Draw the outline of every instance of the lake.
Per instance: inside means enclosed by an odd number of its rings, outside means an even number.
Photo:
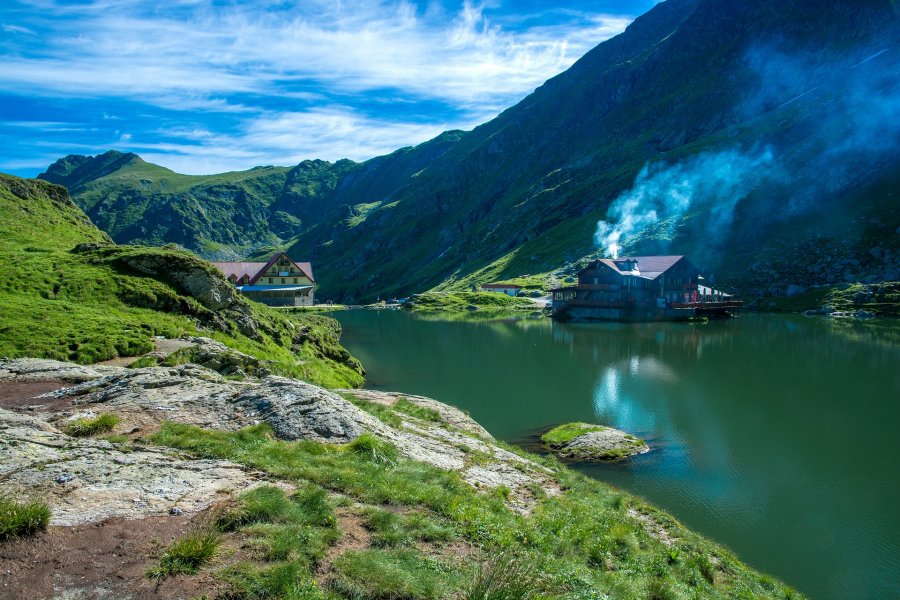
[[[550,425],[581,420],[609,425],[646,438],[653,451],[619,464],[577,467],[591,476],[638,495],[667,510],[686,525],[732,549],[743,561],[778,577],[813,598],[900,598],[900,443],[896,432],[900,416],[900,324],[834,323],[821,318],[749,314],[733,320],[706,323],[598,324],[563,324],[544,319],[461,322],[397,311],[356,310],[333,314],[344,325],[343,343],[367,368],[367,387],[425,395],[463,408],[498,438],[526,445]]]

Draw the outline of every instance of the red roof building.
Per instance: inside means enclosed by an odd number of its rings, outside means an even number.
[[[216,262],[212,263],[231,283],[235,285],[240,293],[251,299],[273,306],[310,306],[314,304],[314,294],[315,284],[311,263],[294,261],[284,252],[278,252],[268,262]]]

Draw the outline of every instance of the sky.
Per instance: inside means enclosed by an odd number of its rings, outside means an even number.
[[[472,129],[520,100],[549,78],[563,71],[594,46],[624,30],[634,18],[652,7],[656,0],[458,1],[364,0],[249,1],[191,0],[1,0],[0,5],[0,171],[32,178],[66,154],[97,154],[111,149],[138,153],[145,159],[182,173],[203,174],[245,169],[261,165],[293,165],[310,158],[363,160],[425,141],[448,129]]]

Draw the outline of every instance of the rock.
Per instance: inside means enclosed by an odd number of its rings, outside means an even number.
[[[55,444],[63,447],[74,439],[59,433],[51,424],[63,425],[73,414],[111,412],[122,419],[119,430],[151,430],[164,420],[229,432],[265,421],[279,439],[308,440],[332,444],[347,444],[366,431],[394,445],[401,455],[443,469],[459,472],[463,480],[474,486],[484,488],[503,486],[511,490],[506,502],[517,511],[527,513],[537,500],[536,488],[548,495],[558,494],[561,488],[550,470],[495,445],[489,434],[469,417],[457,409],[425,397],[357,390],[347,391],[360,397],[359,401],[393,405],[403,397],[416,406],[432,410],[437,417],[421,418],[396,411],[401,423],[390,425],[331,391],[289,378],[270,377],[254,382],[231,381],[212,370],[197,365],[187,364],[178,366],[125,369],[44,395],[60,401],[42,405],[55,412],[41,416],[29,426],[37,442],[18,458],[3,457],[0,477],[9,462],[11,469],[42,461],[52,463],[56,458]],[[112,471],[126,469],[137,480],[147,461],[156,466],[168,451],[157,449],[128,453],[118,452],[112,444],[95,440],[76,440],[80,448],[98,444],[109,452],[103,463]],[[159,493],[146,510],[167,512],[172,506],[171,493]],[[182,489],[155,473],[155,466],[143,475],[159,489]],[[86,485],[81,466],[65,469],[79,478],[66,486]],[[47,440],[36,437],[41,426],[49,431]],[[129,498],[144,498],[129,487]],[[71,367],[63,362],[58,368],[63,371]],[[191,465],[176,468],[191,470]]]
[[[71,382],[78,382],[87,381],[101,377],[103,372],[95,368],[64,362],[46,359],[20,358],[4,361],[0,360],[0,381],[7,380],[32,381],[51,380],[59,380]]]
[[[605,461],[621,459],[634,455],[648,452],[649,448],[643,440],[627,433],[613,428],[583,423],[573,423],[554,428],[542,437],[542,441],[547,445],[554,454],[564,458],[579,460]]]
[[[875,318],[876,315],[870,312],[863,309],[857,309],[853,314],[853,318],[860,320],[866,320]]]
[[[238,492],[258,484],[259,479],[238,465],[222,460],[191,460],[180,457],[174,452],[158,448],[123,451],[107,441],[69,437],[42,421],[0,409],[0,473],[6,489],[25,490],[34,495],[39,495],[51,505],[52,525],[73,525],[100,521],[115,516],[136,519],[170,512],[174,503],[182,512],[193,513],[208,507],[222,491]]]
[[[379,421],[337,395],[321,388],[300,381],[277,377],[269,377],[260,385],[248,387],[231,401],[248,416],[252,416],[268,423],[279,438],[290,440],[305,439],[330,443],[349,443],[368,430],[379,427]]]
[[[472,418],[457,408],[426,397],[395,392],[390,392],[362,389],[336,390],[340,393],[351,394],[360,399],[388,406],[393,406],[402,398],[417,406],[436,411],[445,422],[458,429],[488,440],[494,440],[493,436]]]
[[[220,342],[204,337],[193,337],[187,336],[182,339],[193,344],[196,350],[192,356],[192,362],[220,373],[230,375],[240,371],[254,373],[258,375],[266,375],[267,371],[260,372],[260,362],[257,358],[233,349]]]

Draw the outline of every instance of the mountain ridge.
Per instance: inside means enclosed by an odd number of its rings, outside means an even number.
[[[890,144],[872,151],[873,133],[858,125],[869,118],[865,95],[883,103],[897,90],[897,15],[890,3],[807,0],[786,6],[776,2],[667,0],[633,22],[623,33],[601,44],[511,108],[469,132],[448,132],[433,140],[361,163],[308,161],[286,171],[271,172],[272,181],[253,190],[229,182],[200,194],[192,209],[186,199],[144,202],[144,221],[154,222],[154,213],[173,226],[144,238],[114,224],[124,209],[85,190],[72,194],[89,215],[118,241],[175,241],[212,258],[221,247],[246,254],[282,246],[318,265],[324,291],[335,299],[364,300],[532,274],[566,273],[580,260],[599,253],[593,234],[620,197],[641,183],[642,168],[656,174],[703,156],[730,153],[749,164],[768,152],[773,158],[759,165],[765,185],[752,185],[749,171],[738,184],[736,201],[714,190],[698,193],[689,209],[666,217],[666,231],[659,223],[626,238],[634,250],[690,253],[730,285],[758,292],[763,288],[750,271],[784,240],[761,238],[759,230],[777,230],[785,220],[802,224],[821,209],[840,212],[850,221],[878,212],[884,226],[861,236],[841,253],[864,256],[853,277],[882,279],[894,275],[889,262],[867,260],[874,238],[887,232],[888,258],[897,254],[897,241],[890,233],[900,222],[887,197],[870,195],[865,189],[890,189],[896,178],[896,126],[886,119],[877,122]],[[835,269],[828,265],[820,271],[784,274],[779,286],[826,284]],[[198,234],[204,219],[177,216],[200,214],[204,204],[225,216],[207,227],[219,237],[209,240]],[[821,217],[812,229],[841,246],[842,226]],[[760,248],[755,254],[720,240],[725,236]],[[842,150],[855,126],[869,137]],[[727,212],[728,222],[712,234],[713,214]],[[117,194],[136,195],[134,183]],[[50,169],[40,177],[59,179]],[[239,201],[248,207],[239,215]]]

